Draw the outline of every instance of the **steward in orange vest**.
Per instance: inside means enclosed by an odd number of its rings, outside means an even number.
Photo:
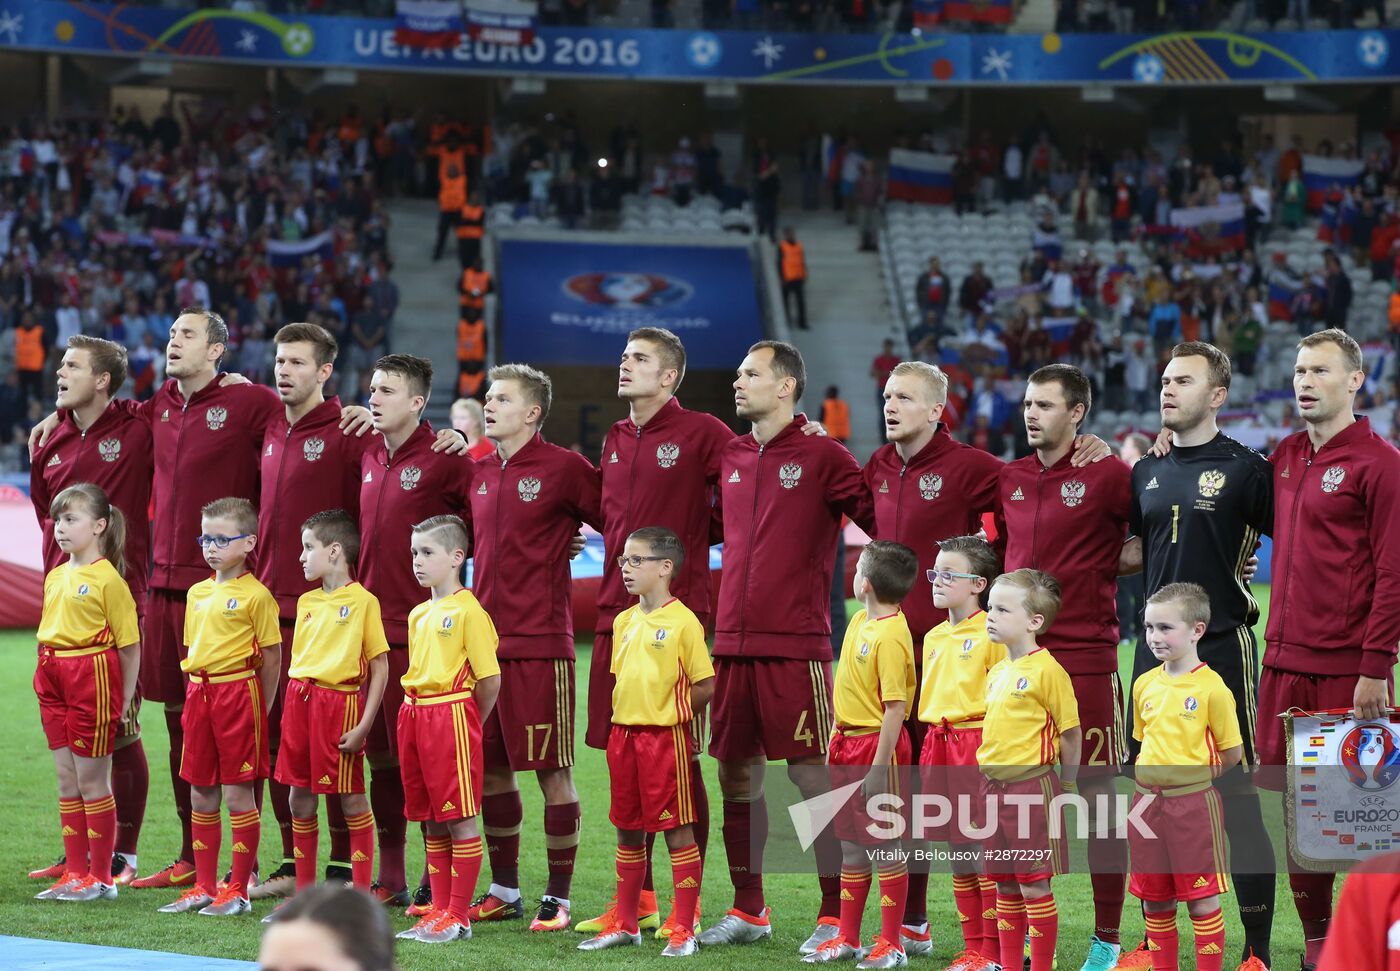
[[[460,209],[456,232],[458,243],[460,265],[464,271],[479,259],[484,230],[485,211],[480,201],[479,193],[472,192],[467,201]]]
[[[438,151],[438,199],[440,213],[433,260],[441,259],[448,232],[456,227],[460,211],[467,201],[467,185],[466,152],[462,145],[461,136],[457,130],[448,132],[446,143]]]
[[[779,265],[784,305],[790,324],[802,330],[808,329],[805,301],[805,282],[807,274],[803,245],[796,239],[793,227],[785,227],[784,237],[779,243]]]
[[[493,291],[493,281],[491,275],[481,267],[480,257],[470,266],[464,270],[459,284],[461,317],[466,320],[474,322],[483,316],[486,296]]]

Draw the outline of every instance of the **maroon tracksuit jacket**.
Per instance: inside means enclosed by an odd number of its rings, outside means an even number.
[[[428,422],[422,422],[390,459],[382,437],[361,455],[359,500],[361,547],[359,562],[359,581],[379,599],[387,639],[391,646],[408,646],[407,621],[411,609],[429,598],[431,592],[419,585],[413,574],[410,549],[413,525],[438,514],[461,515],[471,531],[471,514],[466,495],[471,476],[471,459],[432,451],[435,435]]]
[[[941,422],[931,441],[906,464],[892,443],[875,450],[862,472],[873,501],[876,524],[874,539],[899,542],[914,549],[919,559],[919,572],[913,587],[902,606],[917,647],[925,634],[946,619],[946,611],[934,606],[926,571],[934,566],[940,540],[979,532],[981,514],[996,510],[998,482],[1002,461],[986,452],[954,440]]]
[[[1264,666],[1304,674],[1345,675],[1384,679],[1391,674],[1400,637],[1400,453],[1371,429],[1369,419],[1362,417],[1315,452],[1305,430],[1285,438],[1271,457],[1274,468],[1274,517],[1271,609],[1266,629]]]
[[[1117,672],[1119,632],[1116,605],[1118,565],[1127,530],[1131,493],[1131,471],[1125,463],[1111,459],[1075,469],[1069,452],[1051,467],[1045,469],[1035,453],[1002,466],[999,481],[1000,510],[997,520],[999,544],[1004,544],[1004,569],[1034,568],[1054,575],[1062,590],[1061,609],[1046,633],[1037,639],[1072,676]]]
[[[495,624],[499,638],[498,657],[509,660],[574,658],[569,546],[582,523],[601,528],[600,487],[597,472],[583,456],[545,441],[538,433],[506,462],[493,454],[475,464],[469,496],[474,543],[473,564],[473,591]]]
[[[830,438],[803,435],[806,416],[801,414],[763,446],[750,433],[735,438],[725,447],[720,461],[725,571],[718,604],[714,655],[830,661],[830,596],[836,549],[843,513],[869,532],[874,526],[873,508],[858,464],[843,445]]]
[[[626,591],[615,558],[622,553],[627,536],[638,528],[661,525],[677,533],[685,549],[685,563],[672,579],[671,592],[705,622],[713,613],[708,552],[711,522],[722,451],[735,435],[724,423],[710,414],[687,410],[673,397],[644,426],[638,427],[630,418],[614,423],[605,440],[600,464],[605,547],[604,571],[599,594],[596,632],[611,635],[615,616],[636,601]]]
[[[33,456],[30,473],[30,495],[42,532],[45,575],[65,559],[53,537],[53,522],[48,513],[53,499],[66,487],[85,481],[100,486],[126,519],[125,576],[139,610],[144,612],[150,549],[149,512],[153,463],[152,439],[148,424],[122,406],[110,404],[86,432],[80,429],[67,413],[46,444]]]

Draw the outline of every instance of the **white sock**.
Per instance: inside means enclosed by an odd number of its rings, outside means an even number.
[[[904,929],[920,934],[928,933],[929,923],[926,921],[918,925],[906,923],[902,925]]]
[[[121,854],[132,868],[134,870],[138,870],[138,857],[134,854]]]
[[[489,888],[488,893],[505,903],[513,903],[521,899],[521,893],[519,888],[504,888],[497,884],[491,883]]]
[[[571,909],[570,899],[566,898],[561,898],[550,895],[544,895],[543,900],[551,900],[555,902],[560,906],[566,909]]]

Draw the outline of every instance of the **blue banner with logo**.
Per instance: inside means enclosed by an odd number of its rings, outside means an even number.
[[[689,368],[733,370],[751,344],[763,337],[763,327],[751,258],[747,246],[644,245],[509,239],[502,241],[499,265],[502,359],[526,362],[616,366],[629,331],[642,326],[664,327],[678,334],[686,344]]]
[[[848,34],[545,27],[526,44],[504,44],[466,36],[452,49],[407,48],[396,42],[394,19],[286,15],[227,9],[178,10],[61,0],[0,0],[0,47],[130,56],[164,55],[202,60],[359,69],[393,69],[475,74],[833,83],[1014,84],[1214,85],[1236,83],[1376,82],[1396,78],[1400,30],[1371,30],[1247,33],[1202,31],[1149,35],[1110,34],[1024,35],[934,33],[906,34]]]

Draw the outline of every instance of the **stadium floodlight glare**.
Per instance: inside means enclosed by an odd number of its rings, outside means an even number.
[[[597,166],[601,169],[608,167],[608,160],[605,158],[599,158],[597,161]]]

